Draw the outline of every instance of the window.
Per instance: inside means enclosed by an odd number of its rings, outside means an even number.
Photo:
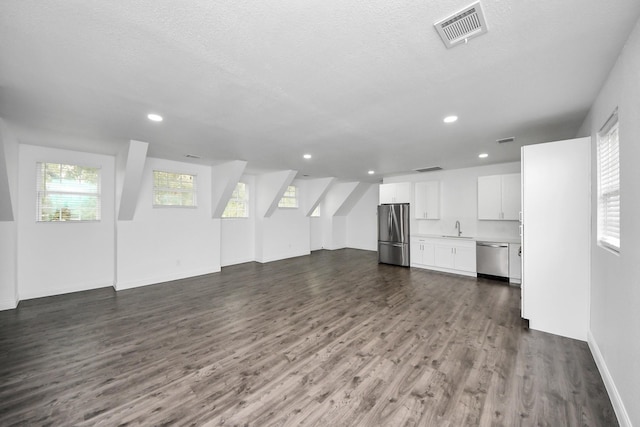
[[[311,214],[310,216],[313,217],[320,217],[320,205],[318,205]]]
[[[223,218],[247,218],[249,215],[249,208],[248,210],[249,200],[248,189],[246,183],[238,182],[222,215]]]
[[[37,165],[37,181],[36,221],[40,222],[63,221],[99,221],[101,217],[100,169],[73,165],[54,163],[39,163]]]
[[[619,142],[617,108],[600,131],[598,135],[597,151],[598,185],[597,239],[599,245],[618,252],[620,248],[620,195],[619,162]]]
[[[196,207],[196,175],[177,173],[153,170],[153,206],[174,207]]]
[[[290,185],[284,193],[278,205],[279,208],[298,208],[297,187],[292,185]]]

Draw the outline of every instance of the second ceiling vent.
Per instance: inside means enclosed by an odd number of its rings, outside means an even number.
[[[460,11],[437,22],[434,25],[442,39],[446,47],[450,48],[487,32],[487,27],[484,15],[480,2],[479,1],[472,4]]]

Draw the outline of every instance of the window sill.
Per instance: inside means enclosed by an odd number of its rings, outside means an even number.
[[[615,247],[615,246],[607,244],[606,242],[598,241],[597,244],[599,248],[603,249],[603,250],[612,254],[616,256],[620,256],[620,249]]]
[[[196,209],[199,207],[197,206],[191,206],[173,205],[155,205],[151,206],[155,209],[156,208],[161,208],[159,209],[166,208],[173,209],[177,208],[190,209]]]

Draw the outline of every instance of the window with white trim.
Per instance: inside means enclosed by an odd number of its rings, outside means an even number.
[[[100,189],[101,179],[100,168],[79,166],[66,164],[38,162],[36,166],[37,171],[36,188],[37,197],[36,204],[36,221],[41,222],[66,221],[101,221],[101,194]]]
[[[153,172],[153,207],[197,207],[196,192],[196,175],[155,170]]]
[[[318,205],[311,214],[310,216],[313,217],[320,217],[320,205]]]
[[[293,185],[289,185],[284,193],[278,205],[279,208],[298,208],[298,202],[297,187]]]
[[[598,175],[597,184],[597,240],[599,245],[619,253],[620,247],[620,179],[619,154],[619,135],[617,108],[607,121],[598,134],[597,149],[597,171]]]
[[[249,218],[249,196],[247,183],[238,182],[222,215],[223,218]]]

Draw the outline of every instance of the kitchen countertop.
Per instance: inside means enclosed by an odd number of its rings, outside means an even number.
[[[433,234],[411,234],[411,237],[426,238],[436,238],[456,240],[467,241],[480,241],[487,242],[500,243],[521,244],[521,240],[519,236],[515,237],[504,237],[482,236],[466,236],[464,235],[460,237],[454,236],[449,236]]]

